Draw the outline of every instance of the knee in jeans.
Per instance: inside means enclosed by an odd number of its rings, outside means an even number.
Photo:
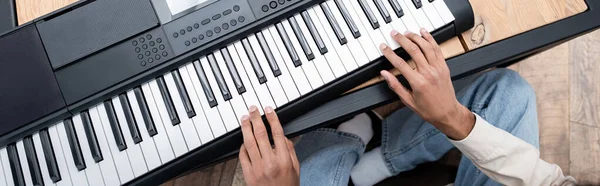
[[[511,99],[520,101],[524,101],[528,102],[535,101],[535,93],[533,89],[529,83],[517,72],[510,69],[503,68],[499,68],[489,72],[489,76],[492,76],[495,80],[496,88],[501,91],[505,94],[510,95]]]

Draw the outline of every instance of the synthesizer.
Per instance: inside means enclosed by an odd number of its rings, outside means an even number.
[[[197,164],[207,164],[241,144],[238,120],[250,105],[275,107],[284,124],[298,115],[332,99],[361,82],[375,76],[382,68],[389,68],[376,46],[385,42],[403,56],[402,48],[388,35],[393,30],[419,32],[420,28],[428,29],[440,43],[473,27],[473,13],[467,0],[333,0],[319,1],[297,0],[209,0],[205,1],[145,0],[134,1],[98,0],[79,2],[25,24],[0,36],[0,175],[8,185],[140,185],[156,184],[177,175],[194,165],[183,165],[184,159],[192,157],[206,157]]]

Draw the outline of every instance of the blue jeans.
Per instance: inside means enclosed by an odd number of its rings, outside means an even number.
[[[497,69],[485,73],[476,79],[471,85],[457,93],[459,102],[482,117],[491,124],[539,148],[539,140],[535,93],[529,84],[516,72],[506,69]],[[408,108],[402,108],[383,120],[382,131],[382,155],[388,169],[393,175],[413,169],[419,164],[437,160],[454,147],[448,140],[446,136],[429,123],[424,121],[416,114]],[[351,170],[364,152],[365,144],[358,136],[333,129],[319,129],[302,136],[295,146],[298,158],[301,163],[300,179],[302,185],[348,185]],[[462,155],[454,185],[500,185],[479,171],[468,158]]]

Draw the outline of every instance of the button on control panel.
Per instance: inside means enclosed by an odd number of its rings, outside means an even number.
[[[263,17],[272,13],[280,10],[288,6],[300,1],[301,0],[250,0],[251,4],[250,5],[254,14],[257,19],[261,19]]]
[[[225,35],[256,20],[248,1],[232,0],[222,0],[214,3],[209,6],[201,8],[185,16],[179,18],[163,25],[163,28],[169,37],[168,39],[174,51],[175,55],[179,55],[197,47],[201,46],[215,39]],[[255,4],[254,0],[249,2]]]

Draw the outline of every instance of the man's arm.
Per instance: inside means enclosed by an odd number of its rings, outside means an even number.
[[[466,138],[457,141],[449,139],[452,144],[453,144],[481,170],[485,174],[497,182],[507,185],[574,185],[575,181],[573,177],[563,175],[561,168],[557,165],[548,163],[540,159],[539,152],[535,147],[503,130],[493,126],[476,114],[474,114],[476,119],[473,129]]]
[[[426,121],[433,125],[447,136],[451,142],[463,152],[479,169],[494,180],[506,185],[573,185],[576,181],[571,177],[565,177],[557,165],[550,164],[540,159],[538,150],[529,144],[506,132],[491,125],[459,103],[456,97],[451,81],[448,67],[438,45],[429,33],[422,29],[421,36],[413,33],[401,34],[394,31],[391,34],[415,61],[416,69],[412,69],[403,59],[396,55],[391,48],[384,44],[380,46],[383,53],[393,66],[401,72],[411,86],[412,90],[406,88],[390,73],[384,70],[380,72],[391,89],[401,98],[402,102]]]

